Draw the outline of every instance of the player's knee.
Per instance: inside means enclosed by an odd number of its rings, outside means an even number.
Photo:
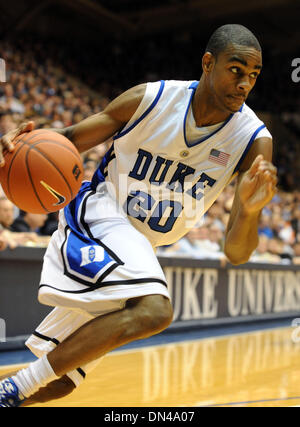
[[[173,311],[172,306],[169,299],[159,295],[158,294],[156,299],[155,304],[152,309],[150,307],[150,312],[151,320],[150,325],[154,332],[160,332],[168,327],[172,323],[173,319]]]
[[[137,334],[141,334],[141,336],[150,336],[158,333],[164,330],[172,323],[173,317],[173,309],[170,300],[161,295],[150,295],[130,301],[128,305],[129,311],[131,308],[131,315],[132,327],[136,330]]]

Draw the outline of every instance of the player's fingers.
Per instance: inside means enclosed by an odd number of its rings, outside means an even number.
[[[274,197],[277,192],[278,191],[276,186],[274,186],[272,182],[269,182],[268,185],[268,191],[270,195],[270,200]]]
[[[3,154],[3,149],[1,143],[0,145],[0,167],[3,167],[5,163],[4,161]]]
[[[275,186],[277,183],[277,168],[270,163],[268,161],[267,163],[263,162],[262,163],[264,164],[260,164],[256,173],[256,174],[260,175],[263,179],[265,181],[273,182]]]
[[[35,125],[33,121],[28,121],[30,122],[25,122],[21,124],[18,128],[5,134],[0,140],[0,167],[3,167],[5,164],[4,157],[3,153],[5,149],[11,152],[15,149],[15,145],[13,142],[16,137],[23,133],[32,131],[35,127]]]
[[[30,122],[26,122],[22,123],[18,129],[19,133],[18,132],[17,136],[25,132],[29,132],[35,129],[35,123],[32,121],[28,121]]]
[[[18,128],[10,132],[9,132],[1,138],[2,145],[4,145],[8,150],[13,151],[14,147],[13,141],[15,138],[23,133],[32,131],[34,129],[35,125],[33,121],[29,121],[31,122],[25,122],[21,124]]]
[[[254,177],[258,170],[261,162],[262,162],[264,158],[261,154],[256,157],[249,170],[250,176],[253,177]]]
[[[272,174],[276,175],[277,173],[277,168],[271,163],[266,161],[261,161],[258,167],[258,170],[261,171],[267,170],[271,172]]]
[[[16,137],[22,134],[27,132],[31,132],[35,127],[35,123],[32,121],[28,121],[30,122],[25,122],[23,123],[16,129],[15,134],[10,135],[8,134],[9,141],[10,145],[14,148],[14,144],[12,142]]]
[[[263,176],[264,180],[271,182],[276,186],[278,181],[277,174],[275,174],[273,170],[268,169],[264,169],[260,170],[260,168],[257,172],[257,175]]]
[[[1,144],[2,148],[6,149],[10,151],[13,151],[14,147],[14,144],[12,143],[13,139],[17,136],[17,129],[16,131],[10,132],[2,137],[1,140]]]
[[[14,139],[16,135],[16,131],[12,131],[14,132],[10,132],[2,137],[0,140],[0,167],[2,167],[5,165],[4,154],[4,150],[11,151],[15,150],[14,149],[14,144],[12,143],[13,137]]]
[[[257,174],[255,175],[257,178],[257,183],[258,187],[262,187],[266,185],[267,187],[266,186],[268,193],[269,193],[275,189],[276,189],[277,181],[277,177],[270,173],[270,171],[265,171],[263,172],[257,172]]]

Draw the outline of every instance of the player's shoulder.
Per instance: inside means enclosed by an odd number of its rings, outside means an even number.
[[[253,110],[245,103],[244,103],[239,113],[240,113],[241,117],[245,118],[246,120],[251,121],[262,122],[261,120]]]
[[[259,117],[249,106],[244,103],[238,112],[234,114],[232,120],[229,121],[229,126],[224,128],[225,132],[228,131],[240,136],[240,137],[245,139],[245,141],[248,141],[249,146],[257,139],[261,138],[265,138],[272,139],[272,136],[263,120],[262,121],[263,117]]]
[[[194,81],[186,80],[165,80],[165,86],[168,88],[176,88],[191,89],[196,85],[198,85],[198,82],[193,80]]]
[[[142,104],[149,104],[149,102],[154,102],[155,106],[159,100],[171,102],[172,99],[183,99],[191,95],[191,89],[199,83],[194,81],[170,80],[159,80],[161,81],[148,82],[146,85],[145,96]]]
[[[199,84],[198,83],[197,81],[173,80],[159,80],[161,81],[147,82],[147,87],[155,90],[156,89],[163,88],[168,90],[177,89],[192,89]]]

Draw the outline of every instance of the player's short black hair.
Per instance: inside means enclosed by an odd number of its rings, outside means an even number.
[[[259,42],[254,34],[247,28],[242,25],[236,24],[227,24],[218,28],[212,35],[207,45],[205,52],[209,52],[213,54],[216,59],[219,53],[223,52],[229,44],[235,44],[243,46],[252,47],[261,52],[262,50]]]

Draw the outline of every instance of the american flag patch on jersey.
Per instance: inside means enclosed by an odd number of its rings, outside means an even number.
[[[223,166],[226,166],[230,157],[230,155],[224,152],[214,149],[212,149],[209,156],[209,160],[215,163],[219,164]]]

